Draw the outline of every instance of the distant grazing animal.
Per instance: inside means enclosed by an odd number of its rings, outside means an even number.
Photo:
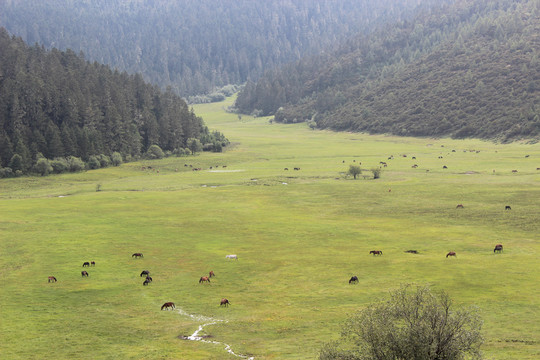
[[[204,276],[200,278],[199,283],[203,283],[206,282],[210,283],[210,278],[208,276]]]
[[[226,308],[229,304],[230,306],[230,303],[228,299],[224,298],[222,298],[220,302],[220,306],[226,305],[225,306]]]
[[[90,265],[90,263],[88,262],[84,262],[82,266],[85,267],[89,267]]]
[[[82,271],[81,273],[82,277],[88,277],[89,275],[87,271]]]
[[[527,158],[531,155],[525,155],[525,158]]]
[[[52,276],[48,276],[48,280],[49,284],[51,282],[57,282],[57,281],[56,277]]]
[[[447,169],[447,166],[445,165],[444,164],[443,169]]]
[[[449,258],[447,257],[452,256],[457,257],[456,252],[450,251],[452,252],[447,253],[446,258]]]
[[[210,271],[209,274],[209,278],[214,277],[212,276],[216,276],[215,275],[214,271]]]
[[[511,210],[511,206],[507,205],[505,206],[505,210]]]
[[[288,168],[284,168],[285,171],[288,171]]]
[[[412,159],[416,159],[415,155],[414,157],[413,155]]]
[[[501,244],[497,244],[494,249],[494,253],[496,252],[500,252],[499,253],[503,251],[503,245]]]
[[[146,276],[145,281],[152,282],[153,281],[152,277],[148,276]]]
[[[373,254],[374,256],[377,255],[383,255],[383,252],[379,250],[373,250],[369,252],[371,253],[369,254]]]
[[[172,302],[168,302],[164,303],[161,307],[161,310],[166,309],[168,310],[169,308],[173,309],[175,308],[175,304]]]
[[[417,168],[418,166],[419,165],[416,164],[412,165],[412,168]]]
[[[517,173],[519,171],[517,170],[512,170],[512,173]]]
[[[91,261],[91,266],[95,266],[95,261]]]
[[[149,276],[149,274],[150,274],[148,270],[143,270],[140,275],[140,277],[145,276]]]
[[[538,172],[540,169],[540,167],[535,169],[537,170]]]
[[[297,171],[301,169],[299,167],[295,167],[294,170],[298,170]]]
[[[226,255],[226,258],[229,259],[234,259],[238,260],[238,256],[233,254],[234,255]]]
[[[135,253],[131,256],[135,258],[140,258],[144,257],[142,253]]]
[[[358,277],[356,276],[352,276],[349,281],[349,284],[358,283],[359,281]]]
[[[461,204],[459,204],[455,207],[458,208],[463,208],[465,207]]]
[[[418,251],[416,250],[408,250],[404,252],[408,253],[417,254],[418,254]]]
[[[143,283],[143,286],[147,286],[151,281],[150,281],[147,279],[145,279]]]

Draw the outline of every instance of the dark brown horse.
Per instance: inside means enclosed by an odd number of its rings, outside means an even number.
[[[207,282],[210,283],[210,278],[208,276],[204,276],[200,278],[199,283]]]
[[[209,277],[210,278],[214,276],[215,276],[215,275],[214,271],[210,271],[209,274],[208,278]]]
[[[133,256],[131,257],[138,258],[142,258],[144,257],[142,253],[135,253],[131,255]]]
[[[148,285],[151,281],[148,280],[148,278],[146,278],[143,283],[143,287],[144,286]]]
[[[150,276],[148,275],[150,274],[148,270],[143,270],[140,275],[140,277],[146,276]]]
[[[418,251],[416,250],[408,250],[404,252],[408,253],[417,254],[418,254]]]
[[[222,298],[220,302],[220,306],[226,305],[225,306],[226,308],[229,304],[230,306],[230,303],[228,299],[224,298]]]
[[[145,278],[145,281],[152,282],[153,281],[152,277],[148,276]]]
[[[87,271],[82,271],[81,273],[82,277],[88,277],[89,275]]]
[[[349,284],[358,283],[359,281],[358,277],[356,276],[352,276],[349,281]]]
[[[373,250],[369,252],[371,253],[369,254],[373,254],[374,256],[377,255],[383,255],[383,252],[379,250]]]
[[[505,206],[505,210],[511,210],[511,206],[507,205]]]
[[[463,208],[465,207],[461,204],[459,204],[456,206],[456,210],[458,208]]]
[[[95,266],[95,261],[91,261],[91,266]]]
[[[457,257],[456,252],[450,251],[452,252],[448,252],[446,256],[447,259],[450,255],[451,256]]]
[[[56,277],[52,276],[48,276],[48,280],[49,284],[51,282],[57,282],[57,281]]]
[[[497,244],[494,249],[494,253],[496,252],[500,252],[499,253],[503,251],[503,245],[501,244]]]
[[[161,310],[166,309],[168,310],[170,307],[170,309],[174,309],[175,308],[175,304],[172,302],[167,302],[165,303],[161,306]]]
[[[84,262],[82,266],[83,267],[89,267],[90,265],[90,263],[88,262]]]

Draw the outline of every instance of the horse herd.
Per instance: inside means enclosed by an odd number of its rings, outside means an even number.
[[[497,244],[492,252],[497,253],[502,253],[503,251],[503,245],[501,244]],[[349,284],[355,284],[359,282],[359,280],[357,276],[352,276],[349,280]],[[372,250],[368,253],[377,256],[382,256],[383,252],[380,250]],[[452,251],[451,251],[446,254],[446,258],[451,257],[457,257],[457,256],[456,252]],[[407,253],[418,254],[418,250],[406,250],[405,252]]]

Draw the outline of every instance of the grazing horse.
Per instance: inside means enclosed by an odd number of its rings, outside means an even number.
[[[166,309],[168,310],[169,308],[173,309],[175,308],[175,304],[172,302],[168,302],[164,303],[161,307],[161,310]]]
[[[352,276],[349,281],[349,284],[358,283],[359,281],[358,277],[356,276]]]
[[[226,305],[225,306],[226,308],[229,304],[230,306],[230,303],[228,299],[224,298],[222,298],[220,302],[220,306]]]
[[[501,244],[497,244],[494,249],[494,253],[496,252],[500,252],[499,253],[503,251],[503,245]]]
[[[228,259],[232,259],[230,260],[234,259],[238,260],[238,256],[233,254],[234,255],[226,255],[227,260]]]
[[[56,277],[52,276],[48,276],[48,280],[49,284],[51,282],[57,282],[57,281]]]
[[[458,208],[463,208],[465,207],[461,204],[459,204],[456,206],[456,210]]]
[[[505,206],[505,210],[511,210],[511,206],[507,205]]]
[[[446,256],[447,259],[450,255],[451,256],[457,257],[456,252],[450,251],[452,252],[449,252]]]
[[[151,281],[148,280],[148,278],[146,278],[143,283],[143,287],[144,286],[148,285]]]
[[[81,273],[82,277],[88,277],[89,275],[87,271],[82,271]]]
[[[153,281],[152,277],[148,276],[146,276],[145,281],[152,282]]]
[[[214,276],[215,276],[215,275],[214,271],[210,271],[209,274],[208,278],[209,277],[210,278]]]
[[[373,254],[374,256],[377,255],[383,255],[383,252],[379,250],[373,250],[369,252],[371,253],[369,254]]]
[[[84,262],[82,266],[83,267],[89,267],[90,265],[90,263],[88,262]]]
[[[144,257],[142,253],[135,253],[131,256],[135,258],[140,258]]]
[[[204,276],[200,278],[199,283],[207,282],[210,283],[210,278],[208,276]]]
[[[91,261],[91,266],[95,266],[95,261]]]
[[[418,251],[416,250],[408,250],[404,252],[408,253],[417,254],[418,254]]]
[[[149,276],[149,274],[150,274],[148,270],[143,270],[140,275],[140,277],[145,276]]]

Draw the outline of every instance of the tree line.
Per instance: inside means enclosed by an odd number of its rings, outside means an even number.
[[[248,78],[257,79],[264,71],[298,59],[307,54],[315,54],[358,32],[369,32],[376,24],[400,17],[417,5],[418,0],[363,0],[291,0],[269,1],[235,0],[86,0],[52,0],[44,1],[21,0],[17,1],[0,1],[0,24],[13,34],[20,36],[29,44],[37,43],[48,48],[71,49],[77,53],[82,50],[90,60],[99,62],[129,73],[142,73],[145,80],[159,85],[164,90],[169,85],[174,92],[184,97],[211,93],[214,88],[232,84],[243,84]]]
[[[195,150],[204,147],[208,150],[219,151],[229,142],[220,132],[211,132],[181,98],[169,89],[162,91],[156,86],[144,82],[141,75],[132,75],[114,70],[107,66],[85,60],[83,54],[77,54],[72,51],[47,50],[40,46],[29,46],[19,37],[11,36],[5,28],[0,28],[0,160],[1,176],[9,176],[31,172],[46,173],[45,160],[56,160],[54,172],[75,171],[88,167],[105,166],[145,155],[151,146],[157,146],[167,154],[190,154],[189,143]],[[39,161],[42,170],[35,170]]]
[[[267,72],[258,82],[248,82],[237,99],[236,106],[241,113],[260,111],[264,115],[275,115],[275,120],[284,123],[307,121],[315,128],[327,128],[340,131],[358,131],[413,136],[441,136],[490,138],[509,141],[521,138],[538,138],[540,134],[539,86],[540,76],[539,56],[540,4],[537,0],[476,0],[470,1],[441,2],[438,6],[421,7],[415,17],[396,22],[368,35],[360,35],[346,42],[335,52],[305,58],[295,63]]]

